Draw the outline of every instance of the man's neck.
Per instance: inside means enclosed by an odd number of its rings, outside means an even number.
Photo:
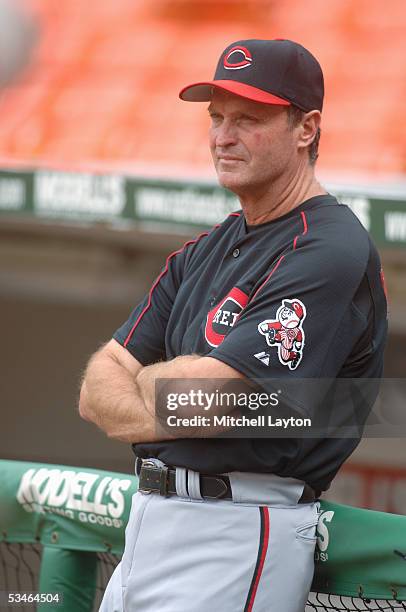
[[[326,194],[327,192],[324,188],[317,180],[314,175],[312,168],[300,177],[293,176],[287,181],[285,176],[282,181],[280,179],[276,181],[266,189],[260,190],[256,193],[250,193],[246,195],[240,195],[240,201],[245,218],[248,225],[255,225],[264,223],[275,219],[286,214],[307,200],[314,196]]]

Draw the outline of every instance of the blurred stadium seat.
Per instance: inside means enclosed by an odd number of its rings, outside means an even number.
[[[90,163],[121,164],[135,169],[139,163],[192,168],[197,174],[210,172],[210,161],[205,139],[207,124],[205,113],[199,113],[194,105],[184,104],[177,99],[177,91],[185,82],[211,77],[219,52],[230,42],[241,38],[283,36],[297,40],[310,48],[321,61],[326,77],[326,104],[321,145],[320,168],[325,171],[339,173],[401,174],[406,171],[406,129],[403,115],[406,90],[406,14],[404,0],[392,0],[384,12],[382,0],[314,0],[305,4],[302,0],[273,1],[255,0],[200,0],[193,2],[182,0],[100,0],[96,5],[85,1],[26,0],[27,5],[40,22],[41,36],[34,65],[25,77],[7,91],[1,103],[3,120],[0,125],[0,158],[10,162],[28,160],[32,163],[52,164],[55,159],[66,166]]]
[[[218,56],[226,44],[239,39],[285,37],[302,42],[320,59],[326,77],[326,100],[319,166],[322,181],[355,211],[380,246],[390,298],[390,334],[386,358],[386,377],[404,379],[406,334],[406,182],[406,126],[403,113],[406,96],[406,0],[234,0],[21,0],[38,26],[39,35],[30,67],[14,78],[0,98],[0,337],[10,367],[1,390],[7,417],[0,432],[2,457],[85,465],[122,471],[133,468],[130,451],[79,421],[74,410],[80,369],[102,339],[106,340],[148,290],[168,252],[175,251],[194,230],[188,223],[189,209],[197,212],[224,204],[226,195],[205,199],[206,187],[193,179],[208,175],[215,181],[207,143],[208,123],[204,105],[185,104],[176,97],[183,84],[212,76]],[[338,501],[406,514],[406,462],[404,438],[366,439],[356,451],[351,469],[344,468],[329,494]],[[0,16],[0,69],[6,65],[1,27],[8,23]],[[156,187],[162,197],[154,214],[149,209]],[[110,216],[109,209],[123,201],[126,209]],[[12,5],[18,0],[0,0],[0,4]],[[144,213],[138,194],[144,191]]]

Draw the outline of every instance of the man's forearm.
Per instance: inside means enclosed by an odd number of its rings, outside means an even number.
[[[247,392],[247,382],[243,382],[242,377],[226,365],[213,359],[196,355],[178,357],[168,362],[161,362],[142,368],[137,377],[136,381],[148,412],[153,413],[156,425],[155,432],[155,439],[160,440],[182,438],[200,438],[217,436],[233,427],[227,422],[220,425],[213,417],[221,417],[225,415],[238,418],[241,414],[239,407],[225,403],[216,404],[213,400],[220,390],[224,391],[227,396],[227,386],[234,396],[236,392]],[[183,396],[184,400],[176,405],[176,412],[168,411],[168,401],[171,396]],[[208,395],[212,397],[209,407],[205,406],[204,402]],[[190,419],[195,418],[198,422],[190,426]],[[198,404],[195,398],[200,395]],[[169,416],[173,421],[169,423]],[[172,406],[169,410],[175,410]]]
[[[148,435],[154,420],[148,417],[145,406],[135,379],[135,375],[118,362],[110,354],[101,352],[96,354],[89,363],[82,386],[80,398],[79,409],[81,416],[87,420],[92,421],[110,437],[127,442],[135,440],[136,436],[143,436]]]
[[[152,366],[127,369],[111,352],[102,349],[91,359],[87,368],[81,390],[79,406],[80,413],[83,418],[94,423],[99,427],[110,437],[126,442],[148,442],[172,438],[171,434],[166,430],[161,429],[155,418],[155,379],[161,377],[186,376],[187,364],[197,356],[182,356],[171,361],[158,363]],[[137,373],[145,384],[141,390],[136,379]],[[145,371],[144,377],[140,375]]]

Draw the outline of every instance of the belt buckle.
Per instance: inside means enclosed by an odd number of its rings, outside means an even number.
[[[142,459],[141,461],[141,465],[140,474],[141,476],[141,471],[144,466],[147,467],[156,467],[156,465],[153,461],[146,459]],[[139,492],[144,495],[148,495],[152,493],[154,491],[139,488],[138,491]]]
[[[147,459],[142,461],[140,475],[143,467],[151,467],[160,470],[160,476],[159,491],[155,490],[157,492],[159,492],[159,495],[166,497],[168,496],[168,466],[158,466],[152,461]],[[139,488],[138,491],[144,495],[148,495],[155,491],[152,489],[148,490]]]

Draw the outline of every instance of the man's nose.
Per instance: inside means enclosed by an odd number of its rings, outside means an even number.
[[[238,139],[237,133],[237,129],[234,123],[226,119],[222,121],[221,125],[216,128],[215,135],[216,146],[220,147],[224,147],[232,145],[236,143]]]

